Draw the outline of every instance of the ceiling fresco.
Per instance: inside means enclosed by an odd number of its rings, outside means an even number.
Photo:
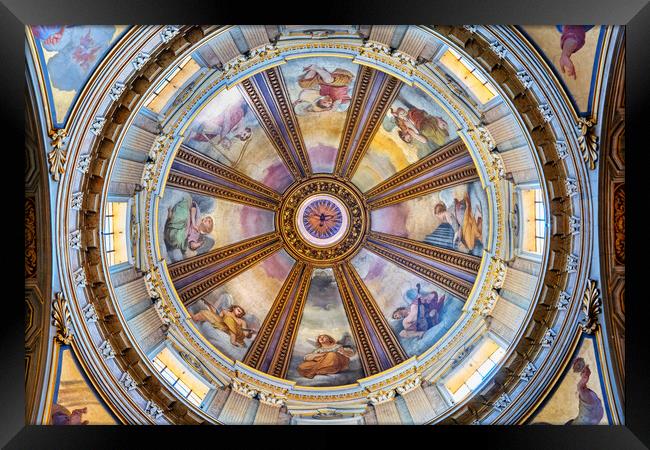
[[[288,154],[292,165],[301,165],[296,147],[306,147],[310,167],[301,167],[298,173],[332,173],[340,178],[345,171],[353,186],[364,192],[459,138],[454,121],[433,98],[419,88],[407,86],[384,72],[364,66],[359,80],[360,65],[342,57],[299,57],[281,66],[257,73],[243,84],[232,85],[209,100],[187,127],[183,144],[189,154],[197,152],[278,192],[305,179],[294,179],[273,144]],[[272,337],[276,328],[290,335],[289,361],[275,368],[263,358],[253,367],[286,377],[289,369],[293,379],[315,386],[349,384],[364,376],[359,356],[332,268],[349,260],[398,343],[400,353],[409,357],[425,353],[459,318],[477,273],[467,274],[440,262],[421,262],[433,266],[437,276],[461,281],[452,293],[388,261],[385,257],[362,249],[354,259],[314,255],[333,246],[356,230],[341,191],[322,184],[285,196],[288,200],[274,212],[279,217],[274,223],[273,212],[183,190],[199,186],[191,182],[199,178],[206,194],[224,184],[224,180],[185,164],[186,156],[179,162],[172,161],[168,188],[158,204],[159,234],[165,247],[159,250],[172,263],[202,255],[274,231],[274,224],[285,228],[285,222],[297,222],[299,237],[317,247],[296,258],[309,265],[302,277],[311,280],[309,290],[295,300],[300,322],[289,323],[283,314],[277,323],[265,322]],[[254,262],[241,274],[215,290],[194,294],[185,306],[193,305],[191,315],[200,332],[216,349],[231,358],[246,361],[248,353],[257,350],[251,343],[267,332],[261,328],[283,281],[296,262],[285,254]],[[432,193],[371,211],[371,230],[384,233],[387,238],[404,237],[435,247],[482,257],[488,231],[486,194],[478,180],[444,189],[429,189]],[[209,278],[220,268],[218,264],[171,282],[181,293]],[[474,166],[466,148],[463,154],[428,174],[425,179],[430,181],[462,167]],[[417,258],[412,252],[398,252],[380,240],[368,245],[379,246],[393,258]],[[389,369],[398,361],[373,348],[382,369]],[[281,104],[292,107],[297,120],[276,114]],[[421,181],[417,175],[391,188],[387,194]],[[351,102],[367,104],[360,117],[352,117]],[[346,157],[341,149],[348,149],[350,163],[336,164]],[[259,269],[277,266],[275,276]],[[352,165],[356,154],[362,155],[355,172]],[[268,349],[279,343],[270,341],[264,355],[273,357]],[[349,143],[345,126],[354,126]],[[298,209],[287,209],[294,201],[302,203]],[[262,194],[257,190],[250,195],[254,200]],[[268,119],[263,127],[256,117]],[[265,99],[258,103],[258,92]],[[273,91],[275,99],[265,97]]]
[[[62,185],[61,237],[65,249],[57,325],[74,327],[88,338],[73,345],[93,345],[89,373],[120,380],[108,397],[131,396],[110,409],[119,421],[145,423],[372,423],[564,423],[583,420],[568,386],[579,384],[581,402],[607,398],[607,413],[597,423],[620,423],[619,411],[611,405],[615,389],[598,353],[603,341],[592,316],[602,312],[589,270],[593,221],[583,215],[591,211],[589,158],[594,129],[579,120],[591,111],[600,86],[605,49],[620,32],[616,27],[364,26],[252,26],[30,27],[29,72],[48,97],[41,119],[53,127],[47,156],[52,182]],[[76,95],[97,106],[77,111]],[[140,39],[138,49],[120,39],[126,33]],[[581,136],[571,134],[567,122],[583,125]],[[549,374],[565,373],[554,389]],[[592,370],[589,385],[576,380],[588,371]],[[545,58],[557,68],[528,63]],[[545,95],[547,85],[558,95]]]

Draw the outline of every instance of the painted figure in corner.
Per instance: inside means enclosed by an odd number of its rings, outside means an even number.
[[[575,80],[576,78],[576,69],[571,57],[571,56],[583,47],[585,43],[586,32],[594,26],[582,25],[560,25],[556,28],[562,33],[561,36],[560,44],[562,51],[560,58],[560,66],[562,73]]]
[[[580,378],[577,384],[577,390],[579,403],[578,408],[578,414],[575,418],[568,421],[565,425],[596,425],[600,423],[604,413],[603,405],[601,400],[594,391],[588,388],[587,386],[591,373],[590,369],[582,357],[577,357],[573,363],[572,367],[573,373],[580,373]]]
[[[63,406],[55,403],[52,407],[51,420],[52,425],[88,425],[89,421],[87,420],[82,420],[83,414],[87,413],[87,407],[79,409],[74,409],[72,412]]]

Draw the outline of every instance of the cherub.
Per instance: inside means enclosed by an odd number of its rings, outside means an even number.
[[[206,307],[191,315],[192,319],[197,322],[208,322],[216,329],[229,335],[231,345],[238,347],[246,347],[245,339],[250,339],[253,335],[257,333],[257,330],[250,328],[245,318],[246,312],[242,306],[232,303],[232,297],[226,293],[220,296],[218,303],[218,307],[202,299],[202,304]]]
[[[414,338],[421,339],[426,331],[436,325],[441,321],[441,311],[446,299],[446,294],[439,296],[436,291],[426,292],[421,292],[421,286],[418,282],[415,289],[410,289],[406,291],[405,296],[408,306],[399,307],[392,313],[392,318],[401,322],[403,328],[398,334],[404,338]]]

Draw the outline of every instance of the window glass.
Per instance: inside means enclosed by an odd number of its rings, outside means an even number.
[[[478,100],[483,104],[487,103],[498,95],[496,89],[471,61],[464,57],[454,50],[450,48],[440,57],[440,63],[450,72],[457,77]]]
[[[546,217],[542,192],[538,187],[533,189],[525,189],[521,191],[521,210],[523,215],[522,246],[522,250],[530,253],[541,254],[543,250],[546,230]]]
[[[486,338],[467,358],[464,363],[457,367],[451,375],[446,378],[445,386],[451,395],[452,399],[457,402],[463,399],[473,391],[476,390],[495,368],[505,354],[505,350],[494,341],[492,339]]]
[[[109,201],[106,205],[105,210],[102,233],[104,240],[104,245],[109,267],[115,265],[128,261],[127,250],[128,249],[126,232],[129,220],[128,213],[128,202],[124,201],[116,202]]]
[[[181,362],[175,353],[171,352],[168,348],[164,348],[157,356],[153,358],[153,363],[155,367],[166,381],[181,395],[197,406],[200,406],[209,391],[210,387],[191,373],[187,367]]]

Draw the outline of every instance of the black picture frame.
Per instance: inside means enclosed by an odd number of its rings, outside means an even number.
[[[632,245],[627,247],[625,411],[625,426],[565,427],[561,426],[397,427],[326,428],[322,427],[177,427],[74,427],[24,426],[24,305],[21,301],[23,263],[21,220],[3,220],[6,252],[2,276],[5,295],[0,333],[0,443],[7,448],[122,448],[172,446],[195,447],[199,438],[223,446],[225,436],[259,446],[338,448],[350,443],[370,448],[372,440],[382,447],[412,447],[462,444],[490,448],[636,449],[650,446],[650,398],[648,384],[650,371],[646,333],[648,308],[641,282],[644,266],[641,256],[642,194],[648,191],[642,171],[648,167],[642,161],[650,80],[650,52],[646,49],[650,38],[650,6],[646,0],[611,1],[601,0],[557,0],[541,2],[533,0],[475,0],[432,2],[406,0],[386,1],[299,3],[292,5],[269,2],[255,4],[202,2],[198,0],[158,0],[154,1],[114,0],[92,3],[75,0],[2,0],[0,7],[0,65],[2,130],[4,150],[0,173],[5,193],[3,217],[22,217],[24,204],[21,196],[24,172],[19,167],[23,161],[25,66],[25,24],[54,24],[263,23],[409,23],[556,24],[561,23],[626,25],[626,146],[632,150],[627,153],[626,195],[628,200],[626,233]]]

